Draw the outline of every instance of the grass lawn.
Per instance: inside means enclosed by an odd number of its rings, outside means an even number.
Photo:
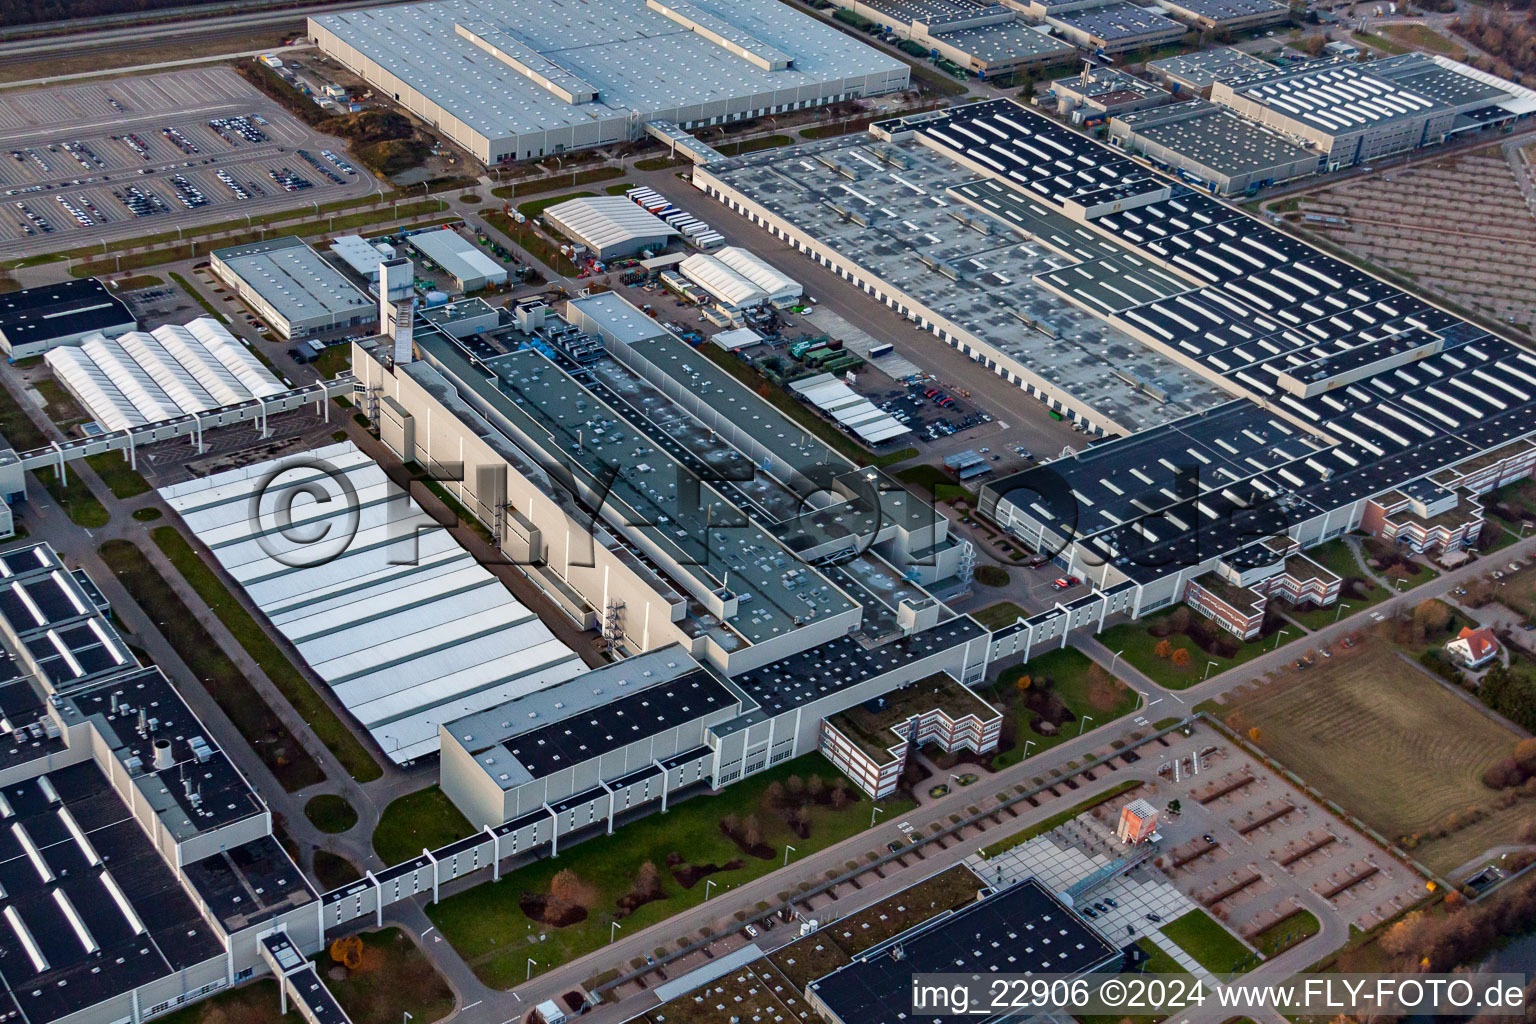
[[[993,632],[1011,625],[1019,618],[1028,618],[1026,611],[1014,602],[1001,601],[971,613],[972,617],[984,627]]]
[[[507,186],[492,188],[491,194],[501,199],[519,198],[546,192],[577,187],[622,176],[626,173],[621,167],[600,166],[581,170],[577,170],[549,177],[533,179]]]
[[[642,171],[656,171],[674,167],[681,167],[689,165],[690,161],[685,158],[674,158],[668,155],[640,159],[635,161],[635,168]]]
[[[325,348],[314,361],[313,365],[321,377],[328,379],[336,376],[351,369],[351,345],[336,345]]]
[[[41,378],[30,385],[44,398],[46,405],[44,412],[47,417],[62,429],[67,425],[87,421],[89,417],[74,398],[63,387],[57,380],[50,378]]]
[[[1242,643],[1234,657],[1225,657],[1203,651],[1186,636],[1171,633],[1168,638],[1175,649],[1182,647],[1189,651],[1190,659],[1184,668],[1174,664],[1171,658],[1160,658],[1154,653],[1161,639],[1150,632],[1150,625],[1173,614],[1178,608],[1170,608],[1142,618],[1138,622],[1121,623],[1099,634],[1100,641],[1112,651],[1120,651],[1123,658],[1159,684],[1171,689],[1182,689],[1201,681],[1207,670],[1207,662],[1216,662],[1209,672],[1213,675],[1242,664],[1275,647],[1276,641],[1273,635]],[[1301,634],[1293,627],[1280,639],[1281,644],[1294,639]],[[1210,630],[1225,636],[1232,636],[1209,620],[1205,620]],[[1198,622],[1202,617],[1195,613],[1192,618]]]
[[[534,220],[547,208],[573,199],[591,197],[596,195],[589,191],[578,191],[570,193],[548,196],[519,204],[516,209],[530,220]]]
[[[227,588],[215,572],[199,555],[177,528],[164,525],[151,531],[156,544],[266,675],[353,778],[362,783],[382,776],[382,769],[348,727],[288,658],[273,639]]]
[[[1270,926],[1253,937],[1252,945],[1267,957],[1271,957],[1293,946],[1318,933],[1320,924],[1315,915],[1304,909],[1299,909],[1293,914]]]
[[[313,873],[323,893],[352,883],[361,878],[362,874],[348,859],[324,850],[316,850],[313,856]]]
[[[926,465],[918,465],[899,470],[895,474],[898,479],[906,483],[912,484],[928,492],[935,501],[953,501],[958,499],[967,501],[974,508],[978,499],[974,492],[956,483],[954,477],[938,466]]]
[[[1257,729],[1256,745],[1391,841],[1399,842],[1432,870],[1446,872],[1499,844],[1514,842],[1530,812],[1523,803],[1500,808],[1497,794],[1482,784],[1482,772],[1493,762],[1509,757],[1520,736],[1456,694],[1433,676],[1402,658],[1391,643],[1372,632],[1356,645],[1254,692],[1221,712],[1227,725],[1241,732]]]
[[[469,835],[474,830],[470,823],[435,783],[428,787],[395,799],[384,809],[372,838],[374,849],[387,864],[393,865],[419,856],[423,848],[433,849]]]
[[[277,983],[270,976],[218,994],[195,1004],[175,1011],[157,1019],[158,1024],[305,1024],[298,1010],[291,1009],[287,1015],[280,1014],[280,998]]]
[[[1253,954],[1238,938],[1201,908],[1195,908],[1173,921],[1159,926],[1162,934],[1181,948],[1209,971],[1219,975],[1231,973],[1243,962],[1251,959]]]
[[[1378,27],[1377,35],[1390,39],[1414,48],[1450,56],[1457,60],[1464,60],[1467,52],[1466,48],[1423,24],[1387,24]]]
[[[613,836],[599,835],[575,845],[562,846],[558,858],[547,858],[450,897],[428,908],[428,915],[487,985],[504,989],[524,981],[529,956],[535,960],[534,973],[542,973],[605,945],[610,939],[610,923],[615,920],[630,934],[701,902],[708,886],[702,880],[685,889],[667,867],[668,854],[678,853],[689,866],[720,866],[711,876],[716,894],[767,874],[782,866],[784,843],[795,846],[794,857],[804,857],[869,829],[872,803],[864,797],[838,810],[818,803],[807,806],[809,837],[799,838],[776,809],[760,809],[768,785],[796,775],[806,779],[815,772],[830,782],[838,775],[820,755],[809,755],[762,771],[714,796],[697,796],[625,825]],[[548,893],[554,874],[569,869],[590,891],[586,920],[555,929],[525,915],[519,903],[524,893]],[[616,901],[630,890],[636,871],[648,861],[660,870],[664,897],[642,904],[628,916],[618,917]],[[765,860],[744,852],[721,831],[720,822],[729,814],[759,816],[763,844],[772,851]],[[895,820],[914,806],[906,799],[881,800],[886,820]]]
[[[85,460],[119,500],[126,500],[148,492],[151,486],[129,463],[124,453],[107,452],[95,455],[87,456]]]
[[[1390,55],[1399,55],[1413,52],[1413,47],[1392,39],[1376,34],[1358,31],[1352,31],[1351,36],[1361,45],[1381,50]]]
[[[133,512],[132,516],[136,521],[145,522],[151,522],[161,519],[163,514],[160,508],[153,506],[148,506],[138,509]]]
[[[248,680],[212,638],[184,602],[138,547],[126,540],[110,540],[100,546],[99,553],[145,613],[158,624],[161,633],[204,686],[285,789],[292,792],[324,780],[324,773]]]
[[[322,794],[314,797],[307,802],[304,808],[305,815],[321,831],[331,834],[339,834],[352,828],[358,821],[357,812],[344,797],[334,794]]]
[[[454,1008],[455,999],[447,984],[411,939],[397,927],[362,934],[363,950],[362,965],[354,971],[341,967],[325,951],[315,958],[317,971],[354,1024],[394,1024],[408,1014],[411,1021],[427,1024],[447,1016]]]
[[[77,472],[68,471],[65,481],[61,483],[56,467],[35,469],[34,474],[57,503],[62,507],[77,526],[88,529],[98,529],[110,522],[110,514],[89,489]]]
[[[1068,808],[985,847],[978,852],[983,859],[993,858],[1036,837],[1044,834],[1089,811],[1094,807],[1111,800],[1143,784],[1137,780],[1126,780],[1097,796],[1088,798]]]
[[[0,432],[17,452],[22,452],[42,447],[48,444],[48,439],[24,408],[17,402],[9,389],[0,386]]]
[[[1189,974],[1186,970],[1175,961],[1171,955],[1149,938],[1144,937],[1137,940],[1136,946],[1149,956],[1143,967],[1143,972],[1151,974]]]
[[[1007,668],[989,688],[979,691],[980,695],[1014,719],[1015,748],[998,754],[991,763],[994,771],[1023,760],[1025,744],[1031,743],[1030,752],[1036,754],[1078,734],[1078,725],[1098,727],[1133,711],[1139,706],[1140,698],[1135,691],[1100,668],[1081,651],[1069,646],[1032,657],[1028,663]],[[1044,721],[1043,708],[1032,708],[1025,699],[1031,691],[1057,698],[1070,714],[1066,716],[1050,715],[1051,720],[1066,717],[1058,732],[1038,731],[1031,723]],[[1025,675],[1032,679],[1030,689],[1021,694],[1017,688],[1018,681]]]
[[[1142,937],[1134,945],[1147,956],[1141,971],[1147,974],[1185,975],[1189,973],[1150,938]],[[1130,1016],[1121,1014],[1079,1014],[1074,1017],[1081,1024],[1155,1024],[1162,1019],[1161,1015]]]
[[[1353,614],[1380,603],[1392,596],[1393,590],[1368,578],[1354,551],[1340,536],[1304,552],[1306,556],[1340,577],[1343,582],[1339,601],[1328,607],[1311,607],[1298,611],[1280,601],[1276,606],[1284,610],[1286,617],[1312,630],[1320,629],[1334,622],[1336,618]],[[1422,572],[1410,582],[1414,585],[1432,579],[1433,575]],[[1341,614],[1339,605],[1346,606]]]

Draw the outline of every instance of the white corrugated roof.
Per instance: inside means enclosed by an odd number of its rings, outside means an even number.
[[[713,295],[724,305],[740,308],[762,302],[768,297],[767,293],[737,272],[710,255],[696,253],[680,263],[677,268],[689,279]]]
[[[88,335],[79,345],[61,346],[44,354],[52,370],[99,424],[110,431],[149,424],[284,392],[285,386],[239,341],[212,317],[202,317],[184,326],[164,325],[151,332],[134,331],[112,339],[99,334]]]
[[[348,441],[314,451],[186,482],[160,492],[276,627],[397,763],[437,751],[440,724],[549,687],[585,671],[584,663],[444,530],[412,530],[412,522],[429,523],[418,506],[391,484],[377,464]],[[293,557],[282,533],[271,531],[270,511],[286,487],[315,483],[334,499],[326,504],[298,493],[286,537],[316,536],[327,526],[343,550],[324,561],[302,548]],[[325,474],[292,465],[298,458],[331,467]],[[258,494],[264,515],[250,516],[250,499]],[[281,562],[269,549],[283,547]]]
[[[810,402],[831,415],[840,423],[870,444],[879,444],[910,432],[910,428],[876,406],[866,398],[856,393],[838,377],[824,373],[790,384],[791,389],[800,393]]]
[[[803,288],[799,283],[748,250],[730,245],[711,254],[718,260],[757,286],[775,302],[797,297],[803,294]]]
[[[583,243],[601,251],[633,241],[675,237],[680,232],[627,198],[615,196],[577,198],[545,208],[543,216],[565,233]]]
[[[508,272],[504,266],[487,256],[456,231],[449,227],[410,236],[409,241],[414,248],[437,263],[448,273],[461,281],[468,281],[484,277],[494,284],[505,280]]]

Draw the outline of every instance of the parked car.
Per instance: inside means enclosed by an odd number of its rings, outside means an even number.
[[[750,924],[747,924],[744,929],[745,932],[749,937],[754,939],[758,937],[759,933],[756,927]]]

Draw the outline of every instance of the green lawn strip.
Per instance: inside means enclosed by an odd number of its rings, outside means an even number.
[[[1148,957],[1143,966],[1143,972],[1150,974],[1186,974],[1190,973],[1184,968],[1165,950],[1149,937],[1144,937],[1137,940],[1136,944]]]
[[[58,381],[52,378],[43,378],[35,381],[31,385],[46,402],[45,413],[54,423],[61,426],[66,423],[88,420],[86,413]]]
[[[1390,55],[1400,55],[1413,52],[1413,48],[1401,42],[1368,32],[1355,31],[1350,34],[1358,43],[1381,50]]]
[[[588,191],[580,191],[570,193],[544,197],[519,204],[516,209],[531,221],[540,216],[545,209],[572,199],[594,197],[595,193]]]
[[[623,176],[626,172],[622,167],[601,166],[548,177],[535,179],[492,189],[491,194],[502,199],[519,198],[530,195],[582,186]]]
[[[113,539],[101,545],[99,551],[104,560],[186,664],[287,791],[292,792],[325,780],[324,773],[251,683],[211,637],[169,583],[132,542]]]
[[[537,231],[531,224],[515,222],[510,216],[498,210],[486,210],[480,214],[486,223],[500,232],[554,273],[571,277],[578,273],[577,269],[569,259],[559,251],[559,247]]]
[[[1318,933],[1320,926],[1318,919],[1310,911],[1299,909],[1292,914],[1266,928],[1253,937],[1252,945],[1267,957],[1272,957]]]
[[[119,500],[126,500],[148,492],[151,488],[147,481],[129,464],[125,452],[105,452],[94,455],[87,456],[85,460]]]
[[[1150,624],[1173,613],[1174,609],[1167,609],[1133,622],[1116,625],[1099,634],[1099,639],[1110,651],[1120,651],[1124,659],[1159,684],[1170,689],[1182,689],[1201,681],[1206,674],[1208,662],[1216,662],[1208,671],[1214,675],[1245,663],[1276,647],[1275,634],[1242,643],[1235,656],[1229,658],[1205,652],[1186,635],[1172,632],[1167,638],[1175,649],[1182,647],[1188,650],[1190,657],[1188,665],[1182,668],[1174,664],[1171,658],[1159,658],[1155,651],[1161,639],[1150,632]],[[1283,644],[1303,635],[1299,629],[1292,627],[1278,641]],[[1209,620],[1205,620],[1208,629],[1223,636],[1231,636]]]
[[[984,627],[993,632],[1014,624],[1018,618],[1027,618],[1028,614],[1021,606],[1009,601],[1001,601],[970,613],[973,618]]]
[[[313,366],[320,376],[328,379],[336,376],[351,369],[351,344],[327,346],[314,361]]]
[[[1141,700],[1136,691],[1102,670],[1095,674],[1096,663],[1076,648],[1066,647],[1032,657],[1028,663],[1011,667],[1003,671],[993,685],[978,693],[1014,720],[1015,748],[996,755],[991,764],[995,770],[1023,761],[1025,745],[1029,743],[1032,756],[1078,734],[1076,723],[1084,723],[1083,728],[1101,726],[1135,710]],[[1031,690],[1057,696],[1072,714],[1070,721],[1054,734],[1038,732],[1031,725],[1038,715],[1027,706],[1025,699],[1028,692],[1020,693],[1016,684],[1025,674],[1032,678]],[[1094,694],[1095,677],[1109,683],[1100,682],[1097,700]],[[1050,687],[1041,689],[1048,679]]]
[[[606,186],[603,191],[610,196],[623,195],[627,193],[630,189],[636,187],[634,182],[625,181]]]
[[[394,799],[381,815],[372,837],[374,849],[387,864],[392,865],[420,856],[422,849],[434,849],[469,835],[474,831],[473,827],[437,784]]]
[[[1171,922],[1161,925],[1160,930],[1164,936],[1178,946],[1214,975],[1226,975],[1239,969],[1239,965],[1253,957],[1252,950],[1205,911],[1197,907]]]
[[[46,436],[8,388],[0,386],[0,433],[17,452],[23,452],[47,446],[49,442]]]
[[[159,520],[163,514],[160,508],[153,506],[145,506],[134,511],[132,517],[136,520],[142,522],[148,522]]]
[[[351,731],[277,645],[174,526],[161,526],[151,532],[157,545],[304,720],[314,734],[335,756],[352,777],[363,783],[382,776],[382,769]]]
[[[978,854],[984,859],[991,859],[1036,837],[1047,833],[1099,805],[1140,786],[1141,782],[1137,780],[1125,780],[1101,794],[1081,801],[1073,806],[981,849]]]
[[[883,467],[915,457],[918,453],[916,448],[906,448],[873,456],[788,394],[738,358],[714,345],[702,345],[698,350],[796,423],[857,464]]]
[[[657,171],[673,167],[681,167],[689,165],[690,161],[685,158],[675,158],[665,155],[640,159],[635,161],[635,168],[642,171]]]
[[[184,278],[175,271],[167,273],[171,280],[204,309],[206,313],[223,322],[227,322],[228,318],[214,307],[211,303]]]
[[[276,981],[268,977],[217,994],[194,1004],[175,1011],[157,1019],[157,1024],[275,1024],[305,1024],[304,1019],[291,1002],[287,1015],[280,1013],[281,1001]]]
[[[902,469],[894,474],[901,481],[921,487],[929,493],[935,501],[952,501],[958,499],[967,501],[974,508],[978,499],[974,492],[956,483],[955,478],[949,473],[937,466],[927,465],[917,465]]]
[[[609,942],[611,921],[619,920],[626,933],[633,934],[701,902],[709,887],[715,896],[781,868],[786,843],[795,847],[792,858],[803,858],[868,829],[872,804],[862,796],[839,810],[823,803],[806,806],[809,837],[797,837],[778,810],[761,808],[764,793],[772,783],[819,773],[830,783],[838,775],[820,755],[809,755],[762,771],[714,796],[697,796],[630,823],[614,836],[601,835],[561,849],[557,858],[543,859],[430,906],[427,914],[485,984],[504,989],[523,982],[532,957],[537,975],[599,948]],[[556,929],[527,918],[519,904],[524,893],[548,894],[553,875],[568,869],[593,894],[585,921]],[[635,872],[648,860],[660,870],[665,896],[616,919],[616,901],[631,889]],[[774,852],[764,860],[743,852],[720,829],[721,820],[732,813],[744,820],[755,813],[761,826],[762,840]],[[724,865],[740,860],[741,866],[712,873],[713,887],[700,880],[687,890],[671,875],[665,860],[676,852],[691,866]],[[908,799],[889,799],[878,802],[888,820],[896,820],[914,806]]]
[[[323,951],[314,958],[317,971],[353,1024],[395,1024],[403,1020],[426,1024],[439,1020],[453,1011],[455,1000],[452,990],[411,938],[398,927],[360,934],[364,949],[361,968],[354,970],[340,969],[341,977],[336,976],[338,966],[328,952]]]
[[[400,203],[397,209],[394,205],[339,217],[324,217],[266,228],[253,229],[213,240],[218,248],[248,244],[293,235],[304,237],[330,234],[376,225],[407,221],[443,212],[447,207],[443,200],[433,198]],[[71,276],[80,277],[109,275],[118,271],[159,266],[204,255],[209,247],[209,242],[193,240],[107,258],[96,252],[94,258],[75,263],[70,269]],[[208,239],[218,232],[216,228],[199,231],[202,238]],[[244,225],[233,224],[227,228],[238,229]]]
[[[77,526],[88,529],[97,529],[105,526],[110,520],[110,514],[90,490],[77,471],[67,471],[66,479],[60,482],[58,466],[50,466],[33,471],[57,504],[61,506]]]
[[[316,828],[329,834],[339,834],[352,828],[358,820],[358,813],[344,797],[336,794],[321,794],[312,798],[305,804],[304,811],[306,816]]]

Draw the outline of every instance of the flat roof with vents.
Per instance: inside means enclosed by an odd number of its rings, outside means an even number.
[[[922,1022],[954,1019],[939,1013],[919,1014],[912,1012],[912,976],[919,973],[1079,975],[1117,961],[1121,951],[1032,877],[947,915],[937,917],[863,953],[851,963],[809,984],[807,994],[819,1003],[824,1016],[843,1024],[904,1021]],[[901,956],[890,955],[899,946]]]

